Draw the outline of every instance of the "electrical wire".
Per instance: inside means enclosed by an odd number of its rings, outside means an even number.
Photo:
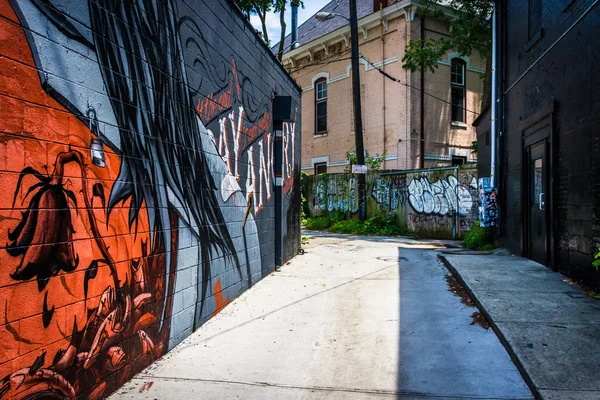
[[[291,67],[287,70],[291,73],[294,73],[306,68],[319,65],[326,65],[337,62],[351,60],[351,57],[346,57],[344,58],[338,58],[338,59],[321,62],[316,62],[301,66],[295,67]]]
[[[600,0],[596,0],[568,29],[532,64],[527,69],[504,93],[504,96],[519,83],[533,68],[543,58],[572,30],[592,9],[594,7],[598,4]]]
[[[416,90],[421,91],[426,95],[446,104],[452,105],[452,102],[446,100],[436,96],[426,91],[402,81],[390,75],[386,72],[381,69],[374,64],[365,57],[361,55],[359,56],[366,61],[370,65],[379,72],[387,78],[402,85]],[[480,113],[466,108],[463,109],[479,117]]]

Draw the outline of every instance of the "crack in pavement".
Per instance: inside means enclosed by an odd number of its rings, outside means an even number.
[[[488,397],[464,395],[453,395],[430,393],[404,390],[400,391],[394,391],[379,389],[342,388],[338,387],[312,386],[305,386],[281,384],[262,382],[249,382],[230,380],[207,379],[197,378],[178,378],[139,374],[134,380],[142,380],[146,379],[172,381],[179,381],[217,383],[249,386],[270,387],[285,389],[290,389],[331,392],[340,392],[377,395],[384,396],[407,396],[440,399],[488,400],[530,400],[530,398],[516,397]]]

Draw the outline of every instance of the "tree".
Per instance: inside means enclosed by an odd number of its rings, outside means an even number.
[[[258,16],[261,22],[263,40],[270,47],[270,41],[266,24],[266,19],[269,12],[279,13],[279,15],[281,30],[279,46],[277,54],[277,58],[281,61],[284,53],[284,44],[286,33],[287,24],[285,22],[285,13],[287,9],[288,0],[236,0],[236,2],[242,11],[246,14],[247,18],[250,18],[250,15],[255,14]],[[303,2],[300,0],[291,0],[290,3],[303,7]]]
[[[385,160],[388,154],[384,151],[382,155],[377,154],[374,156],[369,156],[368,152],[366,152],[365,159],[365,164],[369,172],[375,172],[381,170],[382,165]],[[355,152],[346,152],[346,157],[349,163],[345,168],[345,172],[352,172],[352,165],[358,164],[357,157]]]
[[[477,52],[487,60],[486,73],[484,82],[483,103],[484,108],[488,103],[490,98],[491,82],[491,50],[492,42],[491,21],[490,17],[493,9],[493,0],[424,0],[424,7],[419,10],[420,15],[434,18],[445,23],[451,36],[432,39],[413,39],[408,42],[405,49],[405,55],[402,60],[404,64],[403,68],[412,72],[426,70],[433,72],[438,68],[438,60],[442,59],[447,52],[452,50],[458,52],[460,56],[470,56],[473,52]],[[439,6],[442,4],[453,9],[454,17],[449,17],[442,12]]]
[[[236,0],[236,2],[239,7],[246,15],[249,20],[251,14],[257,14],[261,22],[263,39],[268,46],[270,42],[268,34],[268,30],[266,26],[266,21],[267,13],[273,9],[274,3],[278,3],[285,0]]]

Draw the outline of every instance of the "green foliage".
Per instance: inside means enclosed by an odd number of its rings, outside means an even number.
[[[475,153],[475,155],[478,151],[478,141],[472,141],[471,147],[472,151],[472,153]]]
[[[493,0],[451,0],[446,5],[454,10],[455,18],[449,18],[441,12],[440,4],[447,1],[439,0],[423,0],[423,6],[419,12],[422,16],[434,18],[444,23],[450,33],[450,37],[441,37],[433,39],[414,39],[409,41],[405,48],[405,55],[402,60],[404,68],[412,72],[423,70],[434,72],[434,68],[438,68],[438,60],[443,58],[447,52],[452,50],[458,52],[460,56],[469,56],[474,52],[478,52],[483,58],[487,58],[491,52],[491,22],[490,18],[493,7]]]
[[[310,240],[309,236],[304,235],[302,236],[301,237],[301,245],[308,245],[310,241]]]
[[[270,48],[271,44],[268,34],[268,30],[266,22],[267,14],[271,12],[279,13],[280,19],[281,33],[279,49],[277,55],[280,62],[282,59],[284,47],[284,41],[286,34],[285,12],[286,12],[288,2],[300,6],[304,8],[302,0],[235,0],[235,2],[238,6],[246,15],[249,20],[251,15],[257,15],[261,22],[263,39]]]
[[[493,241],[493,237],[491,231],[487,228],[483,228],[478,224],[474,224],[471,230],[466,233],[463,240],[465,245],[468,249],[477,250],[491,250],[495,248]]]
[[[306,181],[309,176],[306,172],[302,171],[301,174],[301,214],[302,225],[305,225],[306,215],[307,217],[309,209],[308,205],[308,201],[304,193],[308,190],[306,185]]]
[[[329,229],[331,232],[340,233],[362,235],[387,236],[410,236],[415,235],[407,229],[399,226],[394,218],[370,217],[363,224],[357,219],[351,219],[335,222]]]
[[[306,229],[318,231],[323,231],[328,229],[333,223],[333,222],[329,217],[325,216],[319,216],[317,217],[307,218],[304,225]]]
[[[596,270],[600,271],[600,249],[597,250],[599,251],[595,254],[594,259],[595,260],[592,264],[593,267],[597,269]]]
[[[365,164],[367,167],[368,172],[375,172],[380,170],[384,161],[388,154],[385,151],[380,157],[379,153],[374,156],[369,156],[368,152],[366,152],[365,159]],[[346,157],[350,164],[345,167],[345,172],[351,172],[353,164],[358,164],[357,160],[357,156],[355,152],[347,152]]]

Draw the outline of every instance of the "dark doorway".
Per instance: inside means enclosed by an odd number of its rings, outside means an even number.
[[[549,161],[547,151],[547,140],[543,140],[531,145],[527,149],[527,154],[526,175],[528,204],[527,233],[527,251],[529,258],[544,265],[548,265],[548,253],[549,225],[548,214],[550,197],[549,194]]]

